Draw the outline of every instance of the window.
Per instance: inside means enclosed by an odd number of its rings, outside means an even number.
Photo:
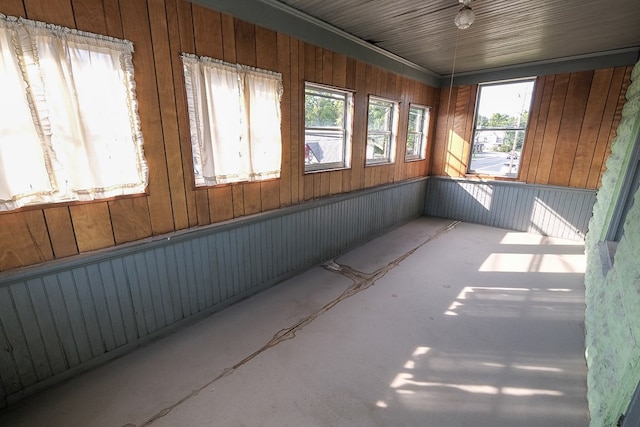
[[[182,54],[189,114],[195,178],[196,187],[246,181],[258,181],[280,177],[281,157],[280,101],[282,94],[282,83],[280,74],[246,66],[188,54]]]
[[[426,144],[426,139],[428,131],[429,117],[429,113],[430,109],[427,107],[411,105],[409,110],[408,129],[405,156],[405,161],[420,160],[425,158]]]
[[[368,108],[367,143],[366,154],[366,164],[393,163],[394,159],[395,143],[397,120],[398,103],[393,101],[381,98],[370,96]]]
[[[133,46],[131,42],[77,31],[48,24],[0,15],[0,118],[0,210],[10,210],[29,205],[79,200],[90,200],[144,192],[147,184],[148,169],[143,156],[143,143],[135,101],[132,59]]]
[[[353,108],[352,93],[346,91],[315,84],[305,83],[305,172],[346,168],[350,167],[350,137]]]
[[[474,173],[508,177],[517,177],[519,163],[525,136],[534,83],[534,79],[480,85],[475,120],[469,169],[469,173]]]

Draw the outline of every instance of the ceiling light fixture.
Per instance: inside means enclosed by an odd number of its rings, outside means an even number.
[[[475,19],[475,14],[470,6],[471,0],[458,0],[463,6],[455,16],[454,22],[458,29],[465,29],[469,28]]]

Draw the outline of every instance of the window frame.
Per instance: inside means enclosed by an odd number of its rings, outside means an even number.
[[[410,104],[409,108],[407,124],[407,139],[405,145],[405,162],[419,161],[426,159],[426,149],[428,137],[430,114],[431,107],[418,104]],[[422,126],[420,131],[413,131],[409,128],[411,112],[412,109],[416,109],[422,111]],[[420,135],[420,147],[417,154],[413,154],[409,155],[408,153],[409,135]]]
[[[365,151],[365,166],[371,166],[389,164],[393,164],[395,161],[397,132],[399,113],[399,102],[395,100],[374,95],[369,95],[367,106],[367,125]],[[389,130],[371,130],[369,127],[369,117],[372,104],[390,104],[391,110],[387,123]],[[370,158],[368,154],[370,145],[369,140],[371,135],[389,135],[389,143],[385,148],[384,158]]]
[[[521,168],[519,167],[520,157],[523,151],[526,141],[526,134],[529,123],[529,117],[532,107],[534,95],[536,88],[536,77],[527,77],[523,78],[488,82],[478,85],[471,137],[469,151],[469,159],[466,173],[472,175],[486,175],[496,177],[503,179],[511,179],[515,180],[519,179]],[[488,127],[478,128],[478,122],[482,89],[488,87],[503,86],[512,84],[531,82],[532,86],[529,103],[523,103],[519,119],[520,119],[526,110],[528,119],[524,126],[510,127]],[[475,140],[478,132],[516,132],[514,139],[514,148],[512,148],[511,153],[515,152],[515,145],[517,141],[517,132],[523,132],[523,141],[519,152],[517,152],[518,165],[516,173],[495,174],[478,172],[472,169],[472,157],[474,153]],[[512,168],[513,162],[510,154],[510,166]]]
[[[327,171],[349,169],[351,165],[352,139],[353,129],[354,101],[354,92],[344,88],[340,88],[313,82],[305,81],[304,86],[303,112],[304,122],[304,160],[305,174]],[[306,101],[308,93],[308,89],[314,89],[320,92],[325,92],[344,97],[343,122],[343,127],[307,127],[306,122]],[[332,131],[342,133],[342,155],[343,161],[339,162],[315,163],[307,163],[307,130],[318,131]]]

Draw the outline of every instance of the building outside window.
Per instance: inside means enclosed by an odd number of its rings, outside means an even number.
[[[350,168],[351,142],[351,133],[353,110],[353,96],[351,92],[330,87],[311,83],[305,83],[305,172]]]
[[[398,103],[394,101],[370,95],[368,107],[366,165],[370,165],[388,163],[394,163],[395,146],[395,142],[398,117]]]
[[[405,156],[405,161],[421,160],[425,158],[426,148],[426,141],[428,132],[429,116],[430,108],[416,105],[411,105],[409,110],[408,129]]]
[[[534,79],[521,80],[495,83],[480,84],[472,139],[471,158],[468,172],[486,175],[517,178],[528,120],[530,107],[534,85]]]

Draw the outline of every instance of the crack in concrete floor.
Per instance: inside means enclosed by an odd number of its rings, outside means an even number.
[[[287,340],[295,338],[295,333],[308,325],[321,315],[328,311],[342,301],[372,286],[376,281],[380,279],[423,246],[427,244],[456,227],[461,222],[455,221],[439,229],[431,236],[414,248],[405,253],[374,272],[369,274],[357,270],[347,265],[341,265],[332,260],[321,265],[327,270],[345,276],[353,282],[342,294],[290,327],[281,329],[266,344],[231,367],[225,369],[217,376],[202,386],[194,390],[175,403],[165,408],[143,423],[141,427],[150,425],[168,414],[174,409],[191,398],[196,396],[203,390],[209,387],[220,379],[230,375],[239,368],[267,350]],[[122,427],[132,427],[131,423]]]

